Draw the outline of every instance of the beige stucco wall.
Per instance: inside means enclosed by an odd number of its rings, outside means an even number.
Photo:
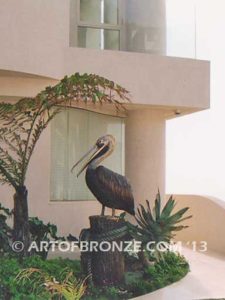
[[[78,72],[93,72],[117,82],[130,91],[133,103],[167,107],[173,110],[180,107],[189,112],[209,107],[209,62],[182,58],[175,58],[155,55],[117,51],[106,51],[69,47],[70,23],[71,13],[70,0],[38,0],[34,1],[24,0],[0,0],[0,37],[1,41],[0,58],[0,70],[7,70],[28,73],[48,77],[54,79],[60,79],[67,74]],[[162,40],[163,40],[165,23],[164,0],[157,1],[153,0],[149,1],[143,0],[144,5],[156,7],[155,14],[152,13],[152,17],[148,24],[148,19],[143,9],[127,16],[127,23],[138,23],[142,22],[144,27],[154,28],[154,24],[162,29]],[[129,5],[137,5],[137,1],[132,1]],[[134,47],[133,51],[139,50]]]
[[[4,1],[0,0],[0,37],[1,41],[0,58],[0,69],[12,70],[47,76],[55,78],[57,75],[61,77],[61,70],[60,66],[62,62],[63,54],[63,48],[69,46],[69,0],[54,0],[54,2],[50,0],[34,0],[36,1],[23,0],[19,1],[15,0]]]
[[[36,76],[30,77],[25,77],[25,75],[19,74],[14,75],[14,72],[4,72],[0,73],[0,96],[4,101],[4,97],[17,97],[15,98],[24,97],[28,97],[35,96],[47,86],[51,85],[55,85],[58,81],[52,79],[41,77]]]
[[[130,91],[132,103],[137,104],[143,104],[155,106],[161,106],[173,110],[178,107],[187,108],[191,111],[195,109],[203,109],[209,107],[209,63],[205,61],[175,58],[140,53],[136,53],[113,51],[103,51],[92,49],[68,48],[65,52],[65,69],[69,75],[76,70],[82,73],[87,72],[98,74],[115,81]]]
[[[11,53],[12,57],[4,57],[3,50],[0,50],[0,69],[12,70],[21,72],[30,73],[55,79],[61,79],[67,74],[69,75],[76,72],[85,73],[94,73],[105,77],[118,83],[131,92],[130,96],[133,104],[142,104],[151,105],[155,107],[161,107],[173,111],[179,108],[183,112],[191,112],[209,107],[209,63],[204,61],[156,56],[147,54],[113,51],[104,51],[91,49],[69,48],[65,48],[59,57],[57,54],[57,50],[46,55],[37,55],[35,49],[30,50],[34,56],[27,59],[25,51],[21,52],[21,56],[14,60],[16,53]],[[10,88],[8,92],[10,95]]]
[[[209,250],[215,251],[222,254],[225,254],[225,238],[224,240],[225,232],[225,205],[224,201],[214,198],[205,196],[187,195],[176,195],[174,196],[177,201],[177,209],[185,207],[190,207],[189,213],[193,216],[190,220],[185,221],[185,224],[190,227],[178,233],[176,237],[177,240],[184,241],[185,246],[187,241],[189,246],[192,241],[197,241],[197,249],[199,249],[201,241],[206,241]]]

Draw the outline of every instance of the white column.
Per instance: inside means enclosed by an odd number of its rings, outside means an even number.
[[[152,204],[159,188],[160,192],[163,198],[165,191],[165,120],[163,111],[146,109],[142,109],[144,110],[130,111],[126,124],[126,167],[125,172],[132,186],[136,204],[140,203],[144,203],[147,198]]]

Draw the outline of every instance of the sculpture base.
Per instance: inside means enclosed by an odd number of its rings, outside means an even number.
[[[89,241],[95,241],[98,246],[87,254],[88,253],[81,253],[81,261],[83,269],[87,274],[88,265],[88,261],[91,266],[92,279],[94,284],[100,286],[105,286],[116,285],[122,283],[124,279],[124,256],[123,251],[119,251],[122,249],[116,249],[115,244],[119,246],[123,240],[123,238],[117,238],[115,235],[115,238],[110,237],[110,232],[124,227],[125,222],[117,217],[107,216],[90,216],[90,230]]]

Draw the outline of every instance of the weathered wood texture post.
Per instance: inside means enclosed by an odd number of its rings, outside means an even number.
[[[116,243],[120,248],[120,244],[124,239],[124,237],[117,238],[108,240],[105,236],[110,236],[110,232],[115,230],[120,229],[125,226],[125,222],[115,217],[107,216],[90,216],[90,237],[89,235],[90,240],[97,240],[94,238],[103,236],[103,239],[98,241],[99,245],[101,243],[102,247],[98,247],[98,251],[89,252],[89,258],[91,262],[91,266],[92,278],[94,284],[100,286],[104,286],[115,285],[123,282],[124,278],[124,252],[117,249],[114,249],[110,247],[109,251],[102,251],[102,248],[105,250],[109,248],[109,244]],[[86,265],[87,261],[85,258],[87,254],[82,254],[83,260],[81,256],[81,263]],[[87,269],[87,266],[82,266],[86,269]],[[102,242],[107,240],[107,243]]]

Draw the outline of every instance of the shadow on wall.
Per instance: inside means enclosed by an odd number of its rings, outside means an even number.
[[[197,241],[197,250],[200,241],[206,241],[208,250],[211,250],[225,255],[225,202],[215,198],[202,196],[190,195],[176,195],[175,198],[177,202],[177,209],[179,209],[186,206],[190,207],[190,214],[194,216],[185,222],[186,225],[190,226],[190,227],[178,233],[176,237],[178,241],[190,242]]]

